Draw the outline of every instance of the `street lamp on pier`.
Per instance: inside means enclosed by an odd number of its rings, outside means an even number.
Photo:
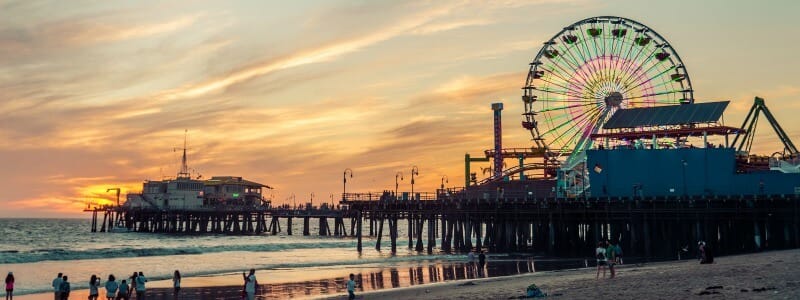
[[[343,173],[343,189],[342,200],[345,200],[346,190],[347,177],[348,171],[351,179],[353,176],[353,172],[350,168],[346,168]]]
[[[415,182],[414,177],[419,175],[417,166],[413,166],[412,168],[411,175],[411,199],[414,200],[414,186]]]
[[[313,209],[313,202],[315,194],[312,192],[310,195],[310,208],[308,209]]]
[[[684,198],[687,198],[688,197],[687,188],[686,169],[686,168],[688,164],[686,160],[684,159],[681,160],[683,175],[683,194]]]
[[[403,173],[399,171],[396,173],[395,180],[396,185],[395,188],[395,200],[397,199],[398,195],[398,190],[399,184],[398,179],[401,180],[403,180]]]
[[[449,183],[449,177],[448,179],[447,175],[443,175],[441,179],[441,189],[444,190],[445,188],[445,183]]]

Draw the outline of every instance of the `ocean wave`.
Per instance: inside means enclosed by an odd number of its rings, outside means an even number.
[[[267,252],[295,249],[330,248],[339,248],[354,247],[354,241],[326,241],[317,243],[280,243],[235,245],[201,246],[160,247],[140,248],[110,248],[79,250],[73,250],[57,248],[43,249],[34,249],[27,251],[0,251],[0,264],[19,263],[27,263],[45,261],[59,261],[89,259],[99,259],[133,257],[187,255],[234,251]]]

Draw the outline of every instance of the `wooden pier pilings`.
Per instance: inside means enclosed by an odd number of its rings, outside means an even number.
[[[169,233],[279,234],[293,235],[295,220],[302,219],[302,235],[354,237],[358,251],[363,251],[363,229],[375,241],[374,249],[383,250],[387,243],[391,252],[397,252],[398,242],[412,251],[432,253],[436,251],[451,252],[465,252],[471,249],[486,249],[493,252],[532,252],[551,256],[574,257],[590,257],[599,241],[611,240],[619,242],[626,256],[650,258],[675,258],[692,254],[699,241],[705,241],[718,255],[800,247],[800,214],[797,195],[770,195],[723,197],[653,197],[611,198],[599,197],[580,199],[536,198],[506,192],[501,197],[478,193],[479,197],[467,197],[465,193],[431,200],[413,201],[378,200],[376,196],[365,200],[347,196],[340,210],[308,210],[262,209],[180,211],[168,211],[106,207],[92,210],[92,231],[110,231],[124,228],[131,231]],[[281,226],[281,219],[286,219],[286,233]],[[313,233],[311,225],[317,223],[316,229]]]
[[[800,247],[798,203],[800,199],[797,195],[770,195],[727,197],[588,198],[584,199],[532,198],[521,196],[487,197],[452,196],[432,201],[345,201],[351,210],[356,210],[371,222],[377,223],[375,248],[381,250],[384,234],[390,238],[391,251],[395,252],[399,219],[406,221],[409,249],[431,253],[436,247],[445,252],[465,252],[471,249],[487,249],[493,252],[532,252],[562,257],[591,256],[598,242],[609,240],[618,241],[626,255],[650,258],[675,258],[688,255],[683,249],[693,253],[699,241],[704,241],[719,255],[774,249],[795,248]],[[388,223],[388,232],[384,232],[384,223]]]

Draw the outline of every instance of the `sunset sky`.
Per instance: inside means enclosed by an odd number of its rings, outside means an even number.
[[[755,96],[762,96],[795,143],[800,143],[800,26],[798,1],[614,1],[563,0],[511,1],[308,1],[0,1],[0,176],[0,217],[88,217],[80,212],[88,199],[113,198],[105,189],[120,186],[124,192],[140,190],[142,180],[173,176],[178,170],[185,129],[189,132],[189,167],[202,175],[236,175],[275,187],[274,197],[279,204],[294,193],[299,201],[307,201],[312,191],[321,202],[342,192],[342,171],[349,167],[355,172],[347,191],[374,192],[394,189],[396,171],[406,174],[399,189],[410,190],[410,170],[415,164],[420,169],[415,190],[432,191],[439,186],[443,175],[449,176],[448,186],[463,186],[463,154],[479,155],[492,144],[491,102],[504,101],[504,140],[506,147],[531,147],[530,134],[520,126],[522,107],[520,97],[530,61],[548,39],[569,24],[591,16],[610,15],[632,18],[660,32],[680,54],[692,79],[696,101],[732,100],[725,117],[726,125],[739,126]],[[778,141],[762,120],[755,150],[767,154],[781,150]]]

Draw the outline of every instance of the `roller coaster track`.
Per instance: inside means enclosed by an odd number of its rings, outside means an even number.
[[[528,163],[530,164],[525,164],[520,167],[519,165],[503,170],[502,176],[498,177],[489,177],[477,182],[477,185],[482,185],[493,182],[501,181],[505,178],[519,173],[531,170],[541,170],[558,168],[558,165],[550,164],[546,165],[543,163]]]

